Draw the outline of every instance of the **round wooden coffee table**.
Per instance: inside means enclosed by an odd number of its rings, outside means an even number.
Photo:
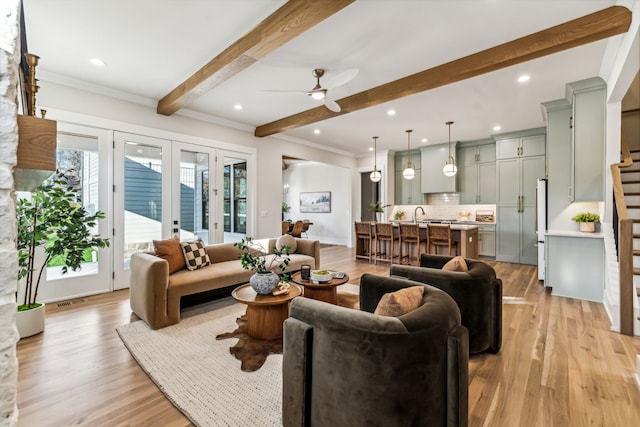
[[[345,276],[341,279],[333,278],[327,283],[314,283],[310,280],[306,281],[301,279],[301,273],[297,271],[292,277],[293,282],[304,287],[304,296],[313,299],[330,303],[336,305],[338,301],[337,294],[337,286],[347,283],[349,280],[349,276],[345,274]]]
[[[283,324],[288,316],[289,308],[289,302],[294,298],[302,294],[302,289],[294,283],[286,294],[276,296],[270,295],[260,295],[255,292],[248,283],[233,290],[231,295],[236,300],[247,305],[247,334],[253,338],[269,340],[283,336]]]

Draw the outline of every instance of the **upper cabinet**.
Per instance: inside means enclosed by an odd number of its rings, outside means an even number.
[[[457,151],[458,155],[458,171],[460,176],[459,181],[460,199],[460,203],[465,204],[472,204],[477,203],[488,204],[492,204],[496,202],[496,156],[495,142],[492,140],[487,140],[484,145],[460,147]]]
[[[545,154],[545,139],[544,134],[540,135],[535,135],[496,140],[496,159],[503,159],[534,156]]]
[[[573,154],[571,158],[571,170],[573,181],[573,201],[604,201],[604,174],[605,126],[606,92],[606,84],[601,78],[597,77],[567,84],[567,91],[566,98],[572,103],[571,137],[572,135],[571,146]]]
[[[422,167],[421,186],[422,193],[432,193],[453,192],[457,191],[457,174],[451,177],[445,176],[442,171],[449,154],[449,146],[447,142],[442,144],[424,146],[420,148],[421,152]],[[457,142],[451,142],[451,154],[455,160]],[[457,160],[455,164],[459,167]]]
[[[421,157],[418,150],[412,150],[411,157],[411,161],[416,173],[415,178],[411,180],[404,179],[403,174],[403,169],[409,159],[408,152],[406,151],[396,153],[394,160],[395,172],[394,176],[395,180],[395,190],[394,203],[397,205],[420,205],[424,204],[424,196],[421,191]]]
[[[605,136],[606,86],[601,78],[597,77],[566,84],[566,98],[541,104],[543,115],[547,122],[548,150],[548,177],[553,186],[549,193],[549,215],[563,211],[572,201],[581,202],[600,201],[604,199],[604,186],[605,168],[604,164]]]

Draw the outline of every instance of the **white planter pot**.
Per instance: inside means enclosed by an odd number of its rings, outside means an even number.
[[[23,338],[38,334],[44,330],[45,318],[45,306],[43,303],[40,307],[33,309],[22,311],[18,311],[16,315],[16,324],[20,337]]]
[[[588,232],[592,233],[595,232],[595,222],[580,222],[580,231],[583,232]]]

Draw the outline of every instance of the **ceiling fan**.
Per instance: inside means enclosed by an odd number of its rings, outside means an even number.
[[[305,94],[317,100],[322,100],[325,106],[330,110],[336,112],[340,112],[341,108],[337,103],[328,96],[328,91],[333,88],[343,85],[355,78],[359,70],[354,68],[346,70],[336,75],[336,76],[329,80],[325,87],[321,86],[320,82],[320,78],[324,76],[326,70],[319,68],[312,70],[312,74],[316,79],[316,84],[310,91],[273,91],[276,92],[288,92]]]

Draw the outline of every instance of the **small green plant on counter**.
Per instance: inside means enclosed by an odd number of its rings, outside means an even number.
[[[399,220],[400,220],[404,219],[406,214],[405,211],[399,210],[398,210],[394,212],[394,219]]]
[[[579,213],[575,215],[571,220],[578,223],[583,222],[599,222],[600,218],[598,214],[590,213],[591,212],[588,212],[584,213]]]

